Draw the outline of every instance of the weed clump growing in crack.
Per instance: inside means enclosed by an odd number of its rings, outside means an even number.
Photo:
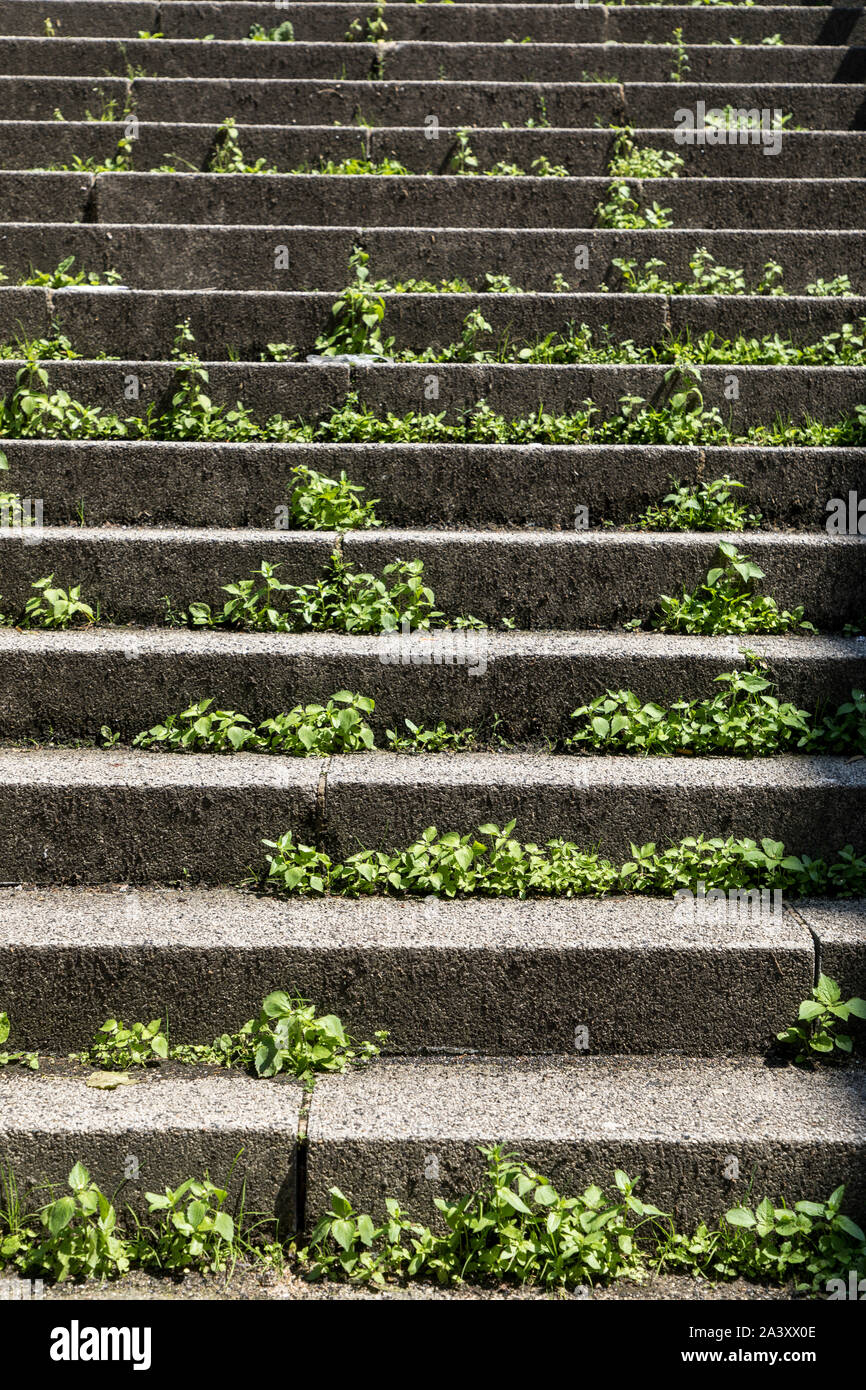
[[[733,543],[721,542],[719,546],[720,563],[710,568],[703,583],[692,594],[684,591],[681,597],[660,596],[658,610],[646,625],[655,630],[663,632],[710,635],[751,633],[776,634],[790,632],[815,633],[814,625],[804,619],[804,610],[801,605],[790,611],[780,609],[772,597],[754,592],[754,584],[765,577],[764,571],[755,563],[739,553]],[[645,625],[642,619],[634,619],[625,626],[634,631]]]

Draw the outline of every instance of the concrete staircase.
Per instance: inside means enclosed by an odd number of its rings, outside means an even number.
[[[205,1169],[222,1176],[242,1146],[250,1207],[309,1228],[335,1182],[357,1206],[380,1212],[388,1194],[424,1216],[479,1175],[477,1144],[504,1141],[562,1186],[608,1181],[615,1165],[643,1176],[646,1197],[687,1220],[716,1215],[749,1193],[821,1198],[844,1181],[851,1215],[866,1215],[866,1072],[859,1064],[811,1071],[766,1064],[766,1048],[823,971],[866,995],[866,903],[788,902],[780,919],[693,926],[664,899],[491,901],[267,899],[235,887],[283,830],[339,858],[361,845],[400,846],[434,822],[442,831],[516,819],[523,840],[562,836],[625,858],[632,843],[677,841],[690,834],[770,836],[814,856],[866,845],[866,762],[834,758],[574,758],[539,750],[567,732],[574,706],[620,686],[661,702],[705,696],[748,646],[765,660],[785,700],[839,702],[866,679],[866,641],[840,634],[866,613],[864,538],[826,533],[825,502],[866,488],[864,449],[669,445],[241,444],[27,439],[1,441],[11,467],[0,482],[45,504],[39,537],[0,527],[0,610],[20,609],[40,575],[79,585],[119,625],[63,632],[0,630],[0,1007],[13,1017],[15,1044],[63,1055],[86,1044],[105,1017],[169,1017],[175,1041],[206,1041],[251,1017],[266,992],[283,986],[313,999],[359,1037],[387,1027],[391,1055],[365,1070],[319,1079],[310,1102],[297,1085],[169,1069],[107,1094],[72,1069],[0,1070],[0,1151],[23,1180],[61,1179],[79,1157],[110,1190],[140,1161],[125,1200]],[[390,3],[386,44],[344,41],[351,20],[376,18],[375,6],[305,0],[279,7],[247,0],[0,0],[1,341],[66,333],[84,359],[47,363],[51,386],[123,415],[171,397],[173,325],[189,318],[214,400],[297,417],[323,416],[353,391],[376,412],[437,409],[454,419],[481,399],[507,417],[669,394],[666,366],[308,363],[356,244],[368,251],[373,279],[464,277],[473,293],[386,295],[386,326],[399,347],[454,342],[472,308],[517,343],[581,322],[644,346],[683,332],[815,340],[866,313],[865,16],[858,7]],[[219,601],[220,587],[270,560],[292,584],[313,581],[335,548],[366,571],[400,556],[422,558],[439,607],[487,621],[485,674],[440,662],[383,664],[381,638],[181,631],[163,626],[164,602]],[[304,759],[146,753],[126,747],[132,735],[205,695],[256,720],[346,687],[375,697],[377,731],[404,719],[474,725],[500,714],[520,751],[418,757],[383,753]],[[673,638],[622,627],[704,576],[722,536],[616,530],[665,493],[670,476],[690,481],[739,477],[766,528],[740,538],[781,607],[804,604],[818,636]],[[862,367],[705,366],[700,389],[740,429],[781,416],[833,420],[866,401]],[[274,515],[297,464],[348,476],[378,498],[385,529],[344,534],[274,529]],[[594,226],[618,125],[686,160],[678,178],[628,180],[637,200],[671,208],[672,228],[619,230]],[[698,245],[754,283],[770,258],[784,265],[784,296],[623,294],[612,260],[660,258],[680,278]],[[675,145],[675,111],[698,104],[791,112],[777,157],[756,145]],[[288,171],[326,159],[400,160],[410,177],[204,173],[225,118],[235,117],[244,157]],[[446,172],[465,128],[480,169],[546,157],[569,177],[464,177]],[[78,268],[119,271],[120,286],[50,290],[16,282],[73,254]],[[133,116],[132,171],[100,173],[52,167],[113,158]],[[252,25],[293,24],[294,43],[244,43]],[[844,273],[855,298],[806,296],[805,285]],[[301,362],[260,361],[272,340],[296,343]],[[508,275],[519,294],[483,294],[485,273]],[[0,395],[12,391],[21,362],[0,360]],[[575,506],[589,508],[590,530],[574,530]],[[124,742],[93,747],[106,723]],[[429,374],[438,377],[437,404],[424,406]]]

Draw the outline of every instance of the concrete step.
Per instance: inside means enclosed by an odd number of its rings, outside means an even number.
[[[136,128],[123,121],[12,121],[0,122],[0,163],[4,168],[33,169],[73,165],[76,158],[101,162],[115,158],[119,141],[134,133],[128,154],[134,171],[146,172],[170,165],[182,172],[206,170],[218,146],[219,123],[139,122]],[[447,174],[458,149],[458,131],[440,126],[437,140],[430,140],[416,127],[381,129],[353,126],[239,125],[238,139],[245,160],[251,165],[260,159],[279,172],[318,170],[322,160],[366,159],[379,164],[388,159],[398,162],[412,173]],[[692,175],[744,178],[856,177],[862,173],[861,138],[857,131],[786,131],[778,147],[760,143],[714,145],[676,144],[676,131],[666,128],[636,133],[638,144],[674,152],[684,161],[683,172]],[[530,173],[533,160],[543,157],[575,174],[605,176],[617,135],[609,129],[567,130],[531,128],[472,130],[468,141],[481,173],[504,161]]]
[[[233,408],[240,400],[262,426],[275,413],[303,424],[329,419],[351,391],[377,416],[389,412],[443,415],[446,423],[455,424],[482,401],[508,422],[535,414],[542,405],[547,413],[575,414],[592,401],[603,419],[619,413],[623,396],[637,396],[656,407],[663,405],[688,377],[672,375],[669,365],[533,366],[510,364],[417,363],[364,366],[324,363],[213,362],[203,358],[211,401]],[[866,367],[736,366],[734,385],[731,366],[701,367],[700,388],[705,410],[717,407],[726,426],[736,433],[758,425],[771,426],[777,416],[786,421],[813,419],[830,424],[853,414],[862,403]],[[150,406],[167,411],[178,384],[178,363],[164,360],[64,361],[47,362],[48,391],[67,390],[75,400],[127,418],[141,418]],[[22,359],[0,361],[0,393],[13,393]]]
[[[227,226],[0,222],[0,258],[10,281],[28,274],[30,265],[49,270],[70,254],[76,255],[76,269],[117,269],[126,285],[147,289],[298,290],[340,290],[345,286],[347,262],[356,243],[369,251],[372,278],[441,280],[461,276],[478,289],[484,289],[486,273],[508,274],[514,284],[529,291],[550,291],[557,272],[576,290],[595,292],[603,282],[622,284],[612,259],[663,260],[670,277],[690,281],[689,261],[698,246],[706,247],[720,265],[744,268],[750,286],[757,283],[769,258],[782,263],[788,292],[802,292],[806,284],[847,272],[856,292],[866,293],[866,240],[859,231],[825,230],[636,230],[582,229],[579,240],[567,229],[398,227],[261,225]],[[275,269],[276,248],[285,247],[289,268]],[[586,268],[576,269],[576,252],[586,247]]]
[[[803,901],[797,904],[796,915],[808,928],[817,946],[817,962],[819,970],[842,984],[845,998],[851,995],[866,996],[866,900],[860,899],[849,902]]]
[[[577,7],[562,3],[514,4],[461,2],[446,11],[437,7],[387,2],[387,40],[425,40],[429,42],[520,42],[529,35],[535,43],[669,42],[673,27],[681,27],[687,43],[729,42],[731,18],[688,6],[646,5]],[[316,0],[279,6],[286,13],[275,16],[273,3],[235,2],[200,4],[174,0],[157,5],[143,0],[64,0],[62,12],[52,21],[59,36],[133,37],[141,30],[164,33],[167,38],[201,39],[205,33],[227,40],[245,37],[254,23],[270,30],[287,19],[292,23],[296,41],[342,42],[352,18],[375,18],[375,5],[356,3],[320,3]],[[778,32],[787,43],[826,45],[863,41],[863,12],[856,7],[784,4],[738,8],[735,37],[756,43]],[[50,4],[33,4],[31,0],[6,0],[0,8],[0,33],[42,35]]]
[[[704,101],[706,109],[780,109],[789,126],[821,130],[863,129],[862,96],[856,82],[709,82],[517,82],[436,80],[362,81],[334,78],[129,78],[105,76],[13,75],[0,78],[0,109],[22,120],[51,120],[58,108],[66,120],[82,119],[89,108],[98,120],[114,100],[114,114],[132,109],[140,121],[222,122],[228,115],[251,124],[423,126],[428,115],[437,115],[441,127],[521,125],[531,119],[535,125],[587,128],[596,125],[671,126],[676,110]]]
[[[866,809],[866,765],[836,757],[785,757],[748,761],[726,758],[696,760],[496,753],[440,755],[350,754],[328,760],[269,757],[253,754],[176,756],[122,749],[0,749],[0,883],[235,883],[266,866],[262,841],[291,831],[297,844],[316,844],[337,861],[365,847],[393,850],[410,845],[428,826],[467,833],[482,824],[517,820],[516,836],[534,844],[559,835],[625,863],[634,844],[670,844],[695,834],[781,839],[788,852],[835,858],[847,842],[863,852],[861,827]]]
[[[207,1042],[257,1016],[262,998],[278,987],[316,1001],[319,1011],[336,1013],[351,1036],[368,1039],[385,1027],[390,1052],[472,1051],[500,1055],[573,1051],[578,1040],[590,1054],[671,1052],[695,1055],[762,1051],[792,1018],[813,987],[815,948],[810,932],[794,913],[780,906],[776,916],[732,902],[718,919],[688,923],[672,900],[650,899],[503,902],[419,900],[278,902],[228,890],[0,890],[0,1001],[14,1023],[14,1046],[44,1051],[84,1048],[107,1018],[167,1020],[172,1042]]]
[[[695,589],[713,563],[720,539],[734,542],[766,572],[761,591],[773,596],[781,609],[803,604],[808,620],[829,632],[861,620],[866,606],[866,578],[861,537],[762,532],[752,534],[680,533],[385,530],[347,533],[342,539],[341,554],[360,571],[378,573],[396,558],[423,560],[425,582],[433,588],[437,607],[451,619],[467,612],[493,625],[507,617],[525,629],[615,627],[638,616],[647,620],[657,607],[659,595]],[[84,527],[42,528],[35,543],[27,541],[27,528],[0,527],[0,591],[6,613],[21,614],[35,580],[51,573],[64,588],[79,583],[85,600],[100,603],[104,622],[162,624],[168,596],[175,612],[198,600],[221,607],[226,598],[220,587],[251,575],[263,561],[280,565],[280,579],[291,584],[310,584],[322,576],[336,541],[335,533],[246,530]]]
[[[209,442],[3,440],[10,471],[3,474],[3,488],[43,502],[43,524],[54,527],[80,523],[82,512],[89,527],[107,524],[170,527],[267,527],[280,520],[294,468],[304,466],[337,478],[342,470],[376,502],[376,516],[390,527],[473,527],[575,529],[577,506],[587,507],[589,528],[629,524],[669,492],[672,478],[690,486],[728,475],[742,483],[741,501],[763,517],[762,526],[823,531],[828,520],[828,501],[864,491],[864,459],[860,449],[737,446],[599,445],[576,446],[457,444],[216,444]]]
[[[300,78],[333,81],[383,80],[387,81],[484,80],[495,70],[499,83],[556,82],[567,72],[577,82],[669,82],[679,88],[677,48],[669,41],[662,43],[518,43],[406,41],[395,43],[320,42],[262,43],[165,39],[160,42],[127,39],[44,37],[0,37],[0,64],[7,75],[164,77],[267,80]],[[690,44],[687,49],[688,82],[862,83],[866,70],[866,48],[854,46],[743,46]]]
[[[588,228],[597,222],[596,207],[607,198],[610,181],[605,178],[466,178],[458,176],[395,178],[376,176],[294,176],[121,173],[98,175],[86,189],[79,174],[0,173],[0,196],[8,198],[9,220],[42,220],[47,193],[59,195],[58,215],[67,216],[70,208],[78,207],[82,217],[103,222],[160,221],[227,223],[282,223],[290,206],[297,221],[317,225],[345,225],[361,203],[371,220],[383,225],[519,226]],[[629,186],[641,207],[656,202],[669,209],[673,225],[697,228],[852,228],[858,226],[866,189],[866,180],[796,179],[679,179],[632,180]]]
[[[435,1197],[453,1199],[469,1190],[484,1172],[477,1145],[501,1143],[507,1151],[517,1151],[561,1191],[580,1192],[591,1182],[610,1184],[615,1166],[642,1178],[640,1194],[685,1222],[715,1218],[739,1202],[784,1194],[786,1200],[825,1198],[840,1183],[846,1183],[846,1211],[855,1219],[866,1211],[862,1109],[866,1091],[866,1072],[857,1068],[837,1072],[771,1068],[754,1059],[706,1062],[682,1059],[552,1058],[539,1061],[476,1060],[389,1062],[345,1078],[321,1078],[313,1098],[307,1135],[307,1218],[313,1220],[330,1206],[328,1188],[337,1184],[356,1208],[383,1216],[385,1197],[395,1197],[403,1208],[430,1220]]]
[[[717,296],[673,296],[606,293],[534,295],[504,294],[396,294],[382,296],[385,307],[382,336],[394,339],[395,351],[440,351],[461,341],[467,316],[479,310],[490,329],[475,335],[476,350],[498,352],[510,361],[522,346],[540,343],[548,334],[567,334],[570,325],[591,327],[598,345],[632,343],[644,348],[712,333],[716,345],[727,337],[778,337],[804,346],[866,319],[866,297],[727,296],[721,306]],[[333,292],[154,291],[80,287],[50,291],[39,288],[0,287],[0,338],[10,344],[23,338],[49,338],[59,329],[83,357],[109,354],[165,360],[171,353],[178,323],[189,319],[198,355],[212,360],[233,357],[255,362],[272,342],[292,343],[300,360],[316,352],[317,340],[332,327]]]
[[[85,1070],[69,1075],[10,1071],[0,1073],[0,1151],[15,1175],[20,1195],[40,1205],[46,1201],[44,1183],[51,1183],[58,1192],[67,1190],[67,1175],[76,1161],[83,1161],[97,1185],[110,1197],[122,1186],[117,1207],[130,1207],[141,1217],[148,1215],[145,1191],[160,1191],[207,1172],[214,1182],[230,1187],[227,1209],[232,1210],[245,1182],[246,1210],[279,1217],[283,1237],[297,1225],[297,1139],[303,1090],[297,1083],[265,1084],[240,1074],[193,1074],[191,1078],[144,1073],[136,1084],[109,1091],[87,1088]]]
[[[321,702],[337,690],[348,689],[373,697],[377,708],[367,717],[385,747],[385,729],[403,729],[405,717],[422,724],[488,729],[495,714],[512,740],[568,737],[573,731],[572,710],[610,689],[631,689],[643,699],[664,703],[711,696],[716,676],[745,666],[743,647],[759,654],[765,674],[777,684],[780,696],[808,709],[838,705],[866,683],[866,644],[862,640],[824,637],[674,637],[651,633],[488,632],[472,642],[457,662],[453,635],[437,634],[407,640],[397,661],[384,662],[381,638],[330,634],[253,634],[175,630],[20,631],[0,628],[0,725],[5,739],[98,739],[104,724],[128,739],[208,695],[219,708],[236,710],[259,722],[300,703]]]
[[[3,1145],[23,1192],[46,1180],[61,1187],[72,1164],[81,1158],[104,1190],[113,1191],[137,1158],[136,1177],[124,1185],[123,1200],[141,1213],[144,1190],[175,1184],[207,1166],[213,1179],[223,1180],[239,1147],[244,1151],[233,1181],[246,1180],[247,1210],[278,1215],[285,1236],[304,1213],[310,1226],[329,1205],[328,1187],[339,1185],[356,1207],[383,1216],[385,1197],[394,1196],[413,1217],[434,1218],[433,1198],[462,1196],[482,1175],[478,1144],[500,1142],[520,1154],[564,1192],[578,1191],[595,1181],[610,1185],[615,1165],[642,1179],[641,1194],[686,1223],[715,1218],[731,1205],[767,1193],[790,1201],[825,1196],[840,1182],[846,1183],[846,1212],[863,1220],[863,1133],[857,1117],[866,1084],[863,1071],[815,1072],[768,1068],[754,1058],[723,1060],[614,1058],[389,1062],[342,1077],[321,1077],[312,1100],[306,1140],[306,1186],[302,1198],[296,1167],[299,1089],[235,1076],[171,1080],[149,1073],[137,1085],[106,1093],[89,1091],[82,1078],[17,1074],[0,1077],[3,1094]]]
[[[570,226],[587,232],[596,221],[596,206],[607,197],[608,178],[524,178],[468,179],[457,176],[397,178],[375,176],[241,175],[117,173],[94,175],[66,172],[1,172],[0,189],[9,221],[41,221],[47,204],[53,216],[68,221],[135,222],[162,221],[168,214],[179,223],[196,222],[278,225],[285,221],[287,196],[299,221],[317,226],[346,225],[360,202],[380,226],[491,226],[504,221],[515,227]],[[646,206],[656,202],[668,209],[678,227],[706,228],[781,229],[826,227],[840,230],[856,227],[866,180],[802,179],[798,180],[718,179],[631,180],[632,196]]]

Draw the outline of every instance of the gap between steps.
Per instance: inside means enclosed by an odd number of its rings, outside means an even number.
[[[817,986],[818,980],[822,972],[821,947],[820,938],[805,917],[794,907],[787,905],[787,910],[795,920],[808,931],[812,939],[814,951],[813,985]]]

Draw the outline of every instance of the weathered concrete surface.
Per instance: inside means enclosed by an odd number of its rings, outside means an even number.
[[[210,399],[231,409],[240,401],[263,427],[274,413],[302,424],[330,418],[351,389],[371,412],[442,414],[452,425],[483,401],[507,422],[535,414],[541,404],[547,412],[580,415],[593,402],[603,418],[619,414],[623,396],[636,396],[653,408],[661,408],[688,379],[664,365],[530,366],[519,364],[432,363],[356,365],[333,364],[327,360],[316,363],[204,362]],[[737,366],[710,366],[701,368],[701,390],[705,409],[717,408],[733,434],[759,424],[771,427],[778,416],[784,421],[814,418],[831,424],[853,414],[864,398],[865,367]],[[66,389],[74,399],[125,418],[143,416],[152,405],[158,413],[168,409],[179,384],[177,362],[130,360],[94,361],[60,360],[47,364],[49,390]],[[12,393],[21,361],[4,361],[0,363],[0,392]],[[736,378],[739,396],[731,400],[731,375]],[[129,392],[137,388],[139,397],[131,400]]]
[[[816,941],[820,971],[840,983],[845,1001],[852,996],[866,997],[866,899],[836,902],[809,901],[797,904],[797,915],[808,927]],[[853,1033],[862,1035],[865,1024],[852,1017],[851,1028]]]
[[[640,1195],[686,1222],[715,1217],[739,1201],[784,1195],[786,1201],[827,1196],[840,1183],[846,1183],[846,1211],[857,1220],[866,1210],[864,1171],[866,1075],[862,1069],[831,1072],[769,1067],[751,1060],[706,1063],[684,1059],[554,1058],[524,1063],[475,1060],[392,1062],[343,1078],[321,1078],[315,1090],[308,1127],[307,1220],[314,1221],[329,1205],[328,1188],[337,1183],[356,1208],[384,1215],[384,1197],[392,1196],[413,1213],[432,1219],[434,1197],[457,1198],[480,1179],[484,1167],[477,1145],[498,1143],[521,1156],[562,1190],[576,1193],[593,1181],[611,1187],[615,1167],[641,1178]],[[738,1159],[739,1180],[728,1180],[731,1155]]]
[[[781,609],[804,605],[807,620],[831,632],[861,618],[866,602],[863,538],[821,534],[756,532],[745,543],[739,533],[674,533],[502,531],[389,531],[345,533],[341,551],[359,572],[381,574],[384,566],[397,560],[422,559],[426,583],[432,586],[438,608],[451,620],[466,612],[492,625],[510,617],[520,629],[615,627],[638,616],[649,622],[661,595],[694,590],[716,558],[720,539],[735,542],[763,569],[762,592],[772,595]],[[20,616],[36,579],[51,573],[63,587],[81,584],[83,601],[99,605],[103,622],[159,624],[166,619],[168,598],[175,613],[198,601],[221,607],[226,600],[223,586],[251,576],[264,560],[282,566],[278,578],[289,584],[311,583],[322,576],[336,540],[334,533],[251,530],[180,530],[73,527],[42,528],[35,544],[29,542],[27,528],[0,528],[0,586],[6,614]]]
[[[248,164],[264,158],[268,166],[281,172],[317,170],[321,161],[365,158],[380,162],[389,157],[415,173],[447,174],[458,147],[456,129],[440,125],[438,140],[426,140],[423,127],[299,126],[250,124],[239,126],[239,142]],[[541,156],[573,174],[604,176],[615,147],[616,132],[608,129],[517,128],[471,130],[470,144],[482,172],[503,161],[530,173],[532,162]],[[119,140],[127,135],[127,122],[66,120],[62,123],[43,121],[0,122],[0,160],[5,168],[44,168],[73,163],[75,156],[102,162],[116,155]],[[168,164],[179,171],[206,170],[218,145],[219,122],[139,122],[128,154],[134,170],[147,173]],[[772,178],[800,177],[806,169],[810,177],[856,178],[863,173],[858,131],[786,131],[781,146],[772,156]],[[684,172],[714,177],[767,177],[768,163],[761,144],[676,145],[673,129],[635,131],[636,143],[674,151],[684,162]]]
[[[292,830],[296,843],[319,843],[336,859],[362,848],[401,848],[432,823],[442,832],[516,819],[519,838],[538,842],[558,835],[622,860],[628,858],[631,843],[669,843],[697,833],[782,839],[789,851],[834,857],[847,842],[862,852],[866,766],[840,758],[704,759],[697,761],[538,755],[461,754],[447,757],[376,754],[343,755],[330,760],[325,788],[320,760],[241,754],[219,759],[205,754],[179,756],[121,750],[0,750],[0,881],[90,883],[128,881],[232,883],[265,864],[262,841]]]
[[[293,469],[304,466],[337,478],[342,470],[375,501],[377,518],[392,527],[537,527],[572,531],[578,506],[587,507],[589,529],[628,524],[669,494],[672,478],[687,486],[728,475],[744,485],[735,496],[750,514],[761,513],[762,525],[820,531],[827,525],[829,499],[863,495],[866,468],[862,449],[736,446],[593,445],[573,446],[462,444],[216,444],[209,442],[11,440],[3,442],[10,469],[3,482],[23,497],[42,498],[44,525],[79,523],[82,506],[88,525],[154,525],[168,527],[266,527],[274,524],[295,480]],[[742,533],[742,548],[749,545],[752,531]]]
[[[0,36],[0,62],[8,75],[37,73],[70,76],[108,74],[123,76],[133,68],[150,78],[289,79],[420,81],[446,77],[485,80],[494,69],[500,83],[555,82],[567,71],[583,82],[668,82],[676,62],[671,43],[585,43],[503,44],[404,40],[379,44],[300,40],[290,43],[251,44],[240,39],[186,40],[169,37],[158,43],[137,38],[65,37]],[[776,47],[691,44],[688,54],[690,82],[860,83],[866,71],[866,54],[860,46],[803,46],[791,43]]]
[[[863,852],[866,805],[866,762],[834,758],[779,757],[749,761],[713,757],[699,760],[590,757],[576,759],[539,755],[460,754],[447,757],[371,754],[332,757],[328,768],[323,843],[333,858],[343,858],[362,848],[398,849],[408,845],[428,826],[468,833],[484,823],[518,822],[513,835],[522,841],[539,843],[557,835],[625,862],[632,846],[652,841],[663,846],[695,834],[779,839],[790,852],[835,856],[847,842]]]
[[[104,723],[129,738],[207,695],[221,708],[237,710],[258,722],[301,703],[321,702],[337,690],[350,689],[374,698],[377,707],[368,718],[383,745],[386,728],[402,730],[405,717],[428,724],[487,726],[497,713],[512,739],[568,736],[573,730],[572,710],[609,689],[632,689],[644,700],[668,701],[711,696],[716,675],[745,666],[744,639],[591,632],[487,632],[480,647],[465,647],[462,660],[449,633],[410,637],[398,662],[384,661],[380,638],[337,634],[249,634],[219,631],[100,629],[51,633],[0,628],[0,723],[5,737],[97,738]],[[857,639],[754,636],[747,640],[782,697],[808,709],[841,703],[866,682],[866,643]]]
[[[241,754],[225,759],[195,755],[178,759],[134,751],[37,749],[21,752],[0,750],[0,881],[79,882],[237,882],[251,866],[263,864],[262,840],[275,828],[292,829],[300,842],[309,843],[315,831],[320,759],[269,759]]]
[[[558,272],[575,291],[595,292],[604,281],[614,289],[623,283],[613,259],[664,260],[669,276],[691,282],[689,263],[699,245],[707,248],[720,265],[744,268],[749,285],[757,283],[769,258],[782,261],[788,292],[801,291],[820,276],[829,280],[844,270],[859,293],[866,287],[866,241],[858,231],[772,230],[688,229],[618,231],[598,228],[581,229],[580,245],[587,247],[587,269],[576,269],[574,233],[556,228],[504,228],[366,227],[362,224],[319,228],[311,238],[307,228],[289,225],[264,226],[38,223],[0,223],[0,253],[10,278],[28,274],[30,263],[47,270],[74,252],[79,267],[94,270],[115,268],[130,287],[192,289],[339,290],[345,286],[347,262],[355,244],[363,244],[370,254],[373,277],[447,279],[459,275],[482,291],[486,273],[508,275],[513,283],[529,291],[550,291]],[[286,246],[288,269],[275,269],[274,245]],[[719,307],[734,308],[737,300],[727,297]]]
[[[254,180],[243,174],[108,173],[95,175],[95,217],[99,222],[158,221],[229,223],[281,223],[290,219],[323,226],[346,224],[361,204],[366,220],[383,225],[515,226],[588,228],[596,222],[596,207],[606,198],[610,178],[470,178],[458,176],[393,178],[379,176],[261,175]],[[854,228],[859,226],[866,179],[702,179],[684,178],[631,180],[632,197],[648,205],[655,201],[671,211],[672,224],[683,227],[804,228]],[[19,220],[39,220],[39,187],[25,181],[74,175],[0,174],[0,195],[19,199],[12,214]]]
[[[357,1039],[389,1029],[389,1049],[400,1052],[473,1051],[493,1054],[571,1052],[582,1027],[588,1051],[701,1053],[756,1052],[767,1046],[812,987],[815,954],[810,933],[792,914],[751,921],[746,907],[724,905],[720,921],[689,924],[672,900],[446,902],[433,898],[405,901],[273,900],[230,891],[100,891],[50,890],[0,891],[0,996],[16,1027],[14,1046],[43,1049],[84,1047],[108,1016],[130,1020],[168,1017],[174,1042],[208,1041],[256,1016],[262,997],[277,987],[313,1000],[320,1012],[334,1012]]]
[[[170,354],[178,323],[188,319],[199,356],[217,360],[235,356],[252,363],[261,360],[270,342],[291,343],[300,359],[316,352],[317,339],[332,328],[333,292],[151,291],[83,286],[58,290],[0,287],[0,336],[11,342],[26,336],[46,336],[59,328],[82,357],[105,354],[163,360]],[[565,336],[584,325],[592,330],[597,347],[620,346],[624,362],[628,356],[625,344],[657,348],[659,361],[665,361],[664,346],[672,338],[694,338],[710,332],[719,340],[720,300],[715,296],[673,296],[602,292],[595,294],[384,294],[383,338],[394,338],[396,350],[441,352],[461,340],[467,316],[479,311],[490,328],[474,332],[475,348],[496,353],[506,342],[511,353],[553,334]],[[857,297],[733,296],[724,304],[726,337],[775,335],[805,347],[866,317],[866,299]]]
[[[84,1071],[75,1077],[9,1071],[0,1075],[0,1159],[11,1167],[22,1199],[45,1203],[45,1183],[67,1192],[67,1174],[81,1160],[98,1186],[109,1195],[123,1185],[119,1205],[132,1207],[140,1216],[147,1216],[146,1191],[158,1191],[206,1173],[219,1185],[226,1184],[231,1172],[229,1211],[246,1183],[246,1210],[279,1217],[283,1234],[295,1230],[297,1214],[296,1146],[302,1090],[295,1082],[267,1083],[233,1074],[196,1075],[188,1079],[142,1072],[136,1084],[109,1091],[87,1088]],[[138,1176],[129,1180],[129,1155],[138,1160]]]
[[[668,43],[673,24],[682,28],[688,44],[708,43],[720,38],[719,16],[686,6],[624,8],[591,5],[576,16],[567,4],[458,3],[448,11],[388,1],[388,39],[436,42],[520,42],[529,34],[535,43],[562,42],[566,35],[572,42]],[[156,4],[140,0],[64,0],[63,13],[54,25],[62,36],[129,36],[141,30],[162,31],[168,38],[201,38],[205,32],[225,41],[245,37],[253,23],[274,28],[274,4],[253,2],[189,3],[177,0]],[[737,34],[747,42],[761,43],[768,29],[781,34],[786,44],[834,45],[864,40],[862,11],[858,8],[784,4],[759,7],[757,13],[737,14]],[[290,19],[297,41],[341,42],[345,36],[348,18],[344,3],[309,2],[282,5],[279,20]],[[44,8],[25,0],[5,0],[0,9],[0,27],[4,34],[42,35]],[[352,12],[363,20],[377,15],[375,5],[357,4]]]

